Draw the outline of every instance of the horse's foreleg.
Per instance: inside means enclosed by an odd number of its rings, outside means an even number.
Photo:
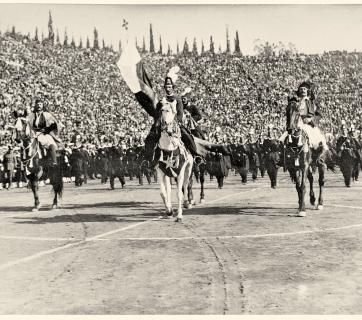
[[[34,206],[32,210],[33,212],[37,212],[38,211],[40,207],[40,203],[38,193],[38,181],[35,179],[29,179],[29,183],[32,191],[33,192],[34,200]]]
[[[183,208],[183,187],[186,192],[187,188],[187,180],[185,184],[184,181],[188,179],[185,179],[185,168],[183,168],[180,172],[180,173],[177,179],[177,193],[178,203],[177,216],[177,220],[175,221],[180,221],[182,220]]]
[[[169,216],[173,216],[172,199],[171,200],[172,193],[171,178],[166,175],[164,175],[163,179],[166,190],[166,202],[167,212]],[[162,177],[161,178],[162,180]]]
[[[169,211],[168,203],[167,190],[166,186],[165,181],[164,173],[163,172],[159,172],[160,180],[160,194],[162,199],[165,206],[166,211],[165,214],[166,215],[168,216],[170,212]]]
[[[305,208],[304,195],[305,197],[305,172],[304,172],[300,170],[295,173],[296,182],[296,189],[298,193],[298,201],[299,205],[298,212],[298,216],[304,217],[306,215]]]
[[[154,183],[157,183],[158,181],[158,173],[155,169],[153,172],[154,179]]]
[[[308,169],[308,173],[307,177],[309,181],[310,185],[310,194],[309,192],[310,197],[310,201],[311,205],[315,206],[315,200],[316,200],[313,188],[313,183],[314,181],[313,174],[310,169],[309,171]]]

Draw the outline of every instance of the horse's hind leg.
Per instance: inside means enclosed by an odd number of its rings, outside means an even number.
[[[308,174],[307,177],[309,181],[310,185],[310,191],[309,193],[310,197],[310,201],[311,205],[315,206],[315,200],[316,200],[313,188],[313,184],[314,180],[313,175],[311,171],[312,170],[308,170]]]
[[[320,164],[318,169],[319,175],[319,196],[317,209],[320,210],[324,209],[323,208],[324,201],[323,200],[323,193],[325,181],[325,171],[326,167],[324,164]]]
[[[193,185],[193,179],[192,174],[189,179],[189,183],[187,185],[187,202],[185,199],[184,204],[185,208],[191,208],[194,203],[193,198],[193,193],[192,189]]]
[[[114,182],[115,178],[113,173],[111,173],[109,179],[110,183],[110,187],[112,191],[113,190],[115,189]]]
[[[223,187],[224,176],[219,176],[221,177],[217,177],[218,187],[220,189],[224,188]]]
[[[147,182],[150,186],[151,182],[151,174],[149,169],[145,169],[144,171],[145,177],[146,175]]]
[[[200,181],[200,190],[201,188],[200,195],[200,203],[205,203],[204,187],[205,177],[205,167],[206,166],[202,165],[198,168],[200,169],[199,173],[201,174],[199,175]]]

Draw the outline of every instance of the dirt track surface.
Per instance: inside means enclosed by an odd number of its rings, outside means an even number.
[[[281,173],[278,189],[270,189],[268,178],[259,178],[257,182],[241,185],[240,178],[231,173],[223,190],[218,190],[215,182],[209,182],[207,177],[206,203],[185,211],[183,223],[159,218],[162,207],[157,184],[138,186],[135,181],[128,181],[125,189],[108,190],[108,186],[93,181],[81,188],[66,184],[61,210],[50,210],[51,194],[49,186],[41,188],[42,209],[37,213],[30,212],[33,195],[25,189],[0,190],[0,314],[282,314],[362,314],[362,182],[356,182],[350,189],[344,188],[341,174],[329,174],[325,193],[325,206],[323,211],[316,211],[308,204],[307,218],[296,217],[297,193],[285,174]],[[195,197],[200,193],[196,184]]]

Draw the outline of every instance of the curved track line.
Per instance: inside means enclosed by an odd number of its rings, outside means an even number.
[[[125,230],[131,229],[138,226],[149,222],[154,220],[158,220],[158,218],[154,218],[141,222],[122,228],[121,228],[107,232],[102,234],[79,241],[60,246],[49,250],[42,251],[32,255],[16,260],[0,265],[0,271],[4,270],[16,265],[37,259],[38,258],[54,253],[65,249],[77,246],[83,244],[87,242],[93,241],[108,235]]]
[[[216,239],[214,240],[221,239],[242,239],[255,238],[276,237],[291,236],[295,235],[308,234],[328,232],[349,229],[362,227],[362,224],[353,224],[355,225],[350,225],[339,227],[321,229],[305,230],[293,232],[273,233],[262,234],[248,235],[231,235],[219,236],[191,237],[193,236],[187,237],[159,237],[149,238],[143,237],[135,238],[137,237],[131,238],[97,238],[96,241],[115,241],[113,240],[122,241],[122,240],[129,241],[165,241],[176,240],[180,241],[185,240],[193,240],[198,239],[211,240]]]

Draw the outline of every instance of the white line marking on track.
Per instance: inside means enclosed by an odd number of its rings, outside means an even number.
[[[255,191],[259,189],[265,188],[267,186],[261,186],[263,187],[254,188],[250,190],[246,190],[235,193],[230,194],[213,200],[212,201],[208,201],[206,204],[214,203],[215,202],[226,199],[227,198],[229,198],[237,195],[246,193]]]
[[[257,201],[248,201],[248,203],[259,204],[269,204],[274,205],[272,204],[287,205],[293,205],[297,206],[296,203],[288,202],[277,202]],[[324,204],[324,206],[329,207],[345,208],[358,209],[362,210],[362,207],[356,206],[341,205],[331,204]]]
[[[328,232],[362,227],[362,224],[353,224],[355,225],[350,225],[339,227],[320,229],[305,230],[293,232],[273,233],[262,234],[248,235],[234,235],[216,236],[194,237],[162,237],[148,238],[144,237],[136,238],[97,238],[98,241],[113,241],[115,240],[120,241],[124,240],[129,241],[156,241],[185,240],[202,239],[206,240],[221,239],[240,239],[255,238],[278,237],[290,236],[297,235],[319,233]]]
[[[46,241],[81,241],[84,239],[72,238],[57,238],[41,237],[37,237],[19,236],[12,236],[2,235],[1,234],[0,239],[8,239],[23,240],[27,240]]]
[[[90,238],[86,238],[83,240],[64,245],[48,250],[42,251],[32,255],[0,265],[0,271],[4,270],[16,265],[37,259],[38,258],[63,250],[69,248],[85,243],[91,241],[96,240],[105,236],[116,233],[121,231],[130,229],[149,222],[154,220],[158,220],[158,218],[154,218],[141,222],[122,228],[118,229],[98,235]]]

